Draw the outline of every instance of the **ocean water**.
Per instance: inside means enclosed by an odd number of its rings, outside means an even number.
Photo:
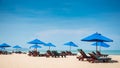
[[[120,50],[101,50],[102,55],[103,54],[116,55],[120,55]],[[83,50],[87,53],[89,53],[93,51],[95,52],[95,50]]]
[[[101,50],[101,53],[105,54],[114,55],[120,55],[120,50]],[[19,51],[25,52],[26,52],[26,53],[30,51],[30,49],[24,48],[25,49],[20,49],[21,50]],[[47,50],[38,50],[41,54],[46,53]],[[86,54],[91,52],[96,50],[84,50],[84,51]],[[76,50],[71,50],[72,53],[78,53],[78,51]],[[13,50],[13,49],[6,49],[7,51],[12,52]],[[66,50],[57,50],[59,52],[64,51]],[[17,49],[15,50],[14,48],[14,51],[19,50],[19,49]]]

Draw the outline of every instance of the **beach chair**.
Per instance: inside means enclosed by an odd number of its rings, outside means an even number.
[[[39,52],[37,51],[33,51],[32,56],[37,57],[35,56],[39,56]]]
[[[69,51],[64,52],[67,54],[65,55],[71,55]]]
[[[104,57],[100,57],[96,55],[95,55],[92,53],[88,53],[91,57],[92,58],[88,58],[87,61],[94,63],[95,62],[108,62],[112,59],[110,58]]]
[[[4,55],[8,55],[10,53],[7,51],[2,51],[3,56]]]
[[[2,51],[0,51],[0,56],[2,53]]]
[[[32,56],[33,55],[32,51],[29,51],[28,54],[28,56]]]
[[[70,51],[66,51],[66,53],[65,51],[66,55],[78,55],[74,53],[73,53]]]
[[[98,55],[93,51],[91,52],[95,55]]]
[[[53,57],[54,56],[52,52],[49,50],[47,50],[46,53],[46,57],[51,57],[49,56]]]
[[[60,53],[59,53],[56,51],[52,51],[53,57],[58,58],[56,57],[60,57]]]
[[[101,54],[101,52],[100,51],[96,51],[96,53],[98,56],[107,57],[109,55],[105,54]]]
[[[62,51],[60,54],[60,55],[63,59],[64,56],[66,59],[66,55],[65,51]]]
[[[87,56],[85,52],[81,49],[79,51],[81,55],[82,56],[77,57],[78,60],[80,60],[84,61],[84,59],[92,58],[89,56]]]

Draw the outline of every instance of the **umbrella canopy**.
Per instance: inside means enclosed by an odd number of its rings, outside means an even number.
[[[71,50],[71,46],[74,47],[78,47],[76,44],[71,41],[64,44],[65,45],[70,46],[70,52]]]
[[[0,47],[0,50],[5,50],[5,48],[4,47]]]
[[[34,49],[41,48],[41,46],[40,46],[35,44],[35,45],[30,46],[30,48],[36,48]]]
[[[12,47],[15,48],[23,48],[18,45]]]
[[[96,33],[93,34],[87,37],[82,39],[81,41],[85,41],[94,42],[98,41],[103,42],[112,42],[114,41],[110,39],[96,32]]]
[[[57,47],[55,45],[51,43],[48,43],[44,45],[49,47],[49,51],[50,49],[50,47]]]
[[[111,46],[103,42],[97,42],[92,44],[92,45],[96,46],[96,43],[98,47],[99,46],[106,47],[107,48]]]
[[[96,43],[98,47],[99,45],[99,51],[101,51],[101,47],[103,47],[107,48],[111,46],[103,42],[97,42],[92,44],[92,45],[96,46]]]
[[[12,47],[16,49],[16,51],[20,51],[20,50],[22,47],[18,45]]]
[[[32,44],[45,44],[45,43],[37,39],[35,39],[29,42],[27,43]]]
[[[82,41],[95,42],[113,42],[114,41],[104,36],[99,33],[97,33],[97,32],[87,37],[82,39],[81,41]],[[97,50],[97,45],[98,47],[97,43],[96,44],[96,52]]]
[[[5,43],[4,43],[0,45],[0,47],[4,47],[3,48],[7,47],[11,47],[11,46]]]
[[[27,43],[32,44],[36,44],[32,46],[29,47],[31,48],[35,48],[37,51],[37,48],[41,48],[42,47],[37,44],[45,44],[45,43],[37,39],[35,39]]]

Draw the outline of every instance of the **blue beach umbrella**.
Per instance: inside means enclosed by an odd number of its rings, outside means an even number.
[[[35,39],[29,42],[27,43],[32,44],[45,44],[45,43],[37,39]]]
[[[107,48],[111,46],[103,42],[97,42],[92,44],[92,45],[96,46],[96,43],[98,47],[99,45],[99,51],[101,51],[101,47],[103,47]]]
[[[30,46],[30,48],[36,48],[34,49],[41,48],[41,46],[40,46],[35,44],[35,45]]]
[[[65,45],[70,46],[70,52],[71,50],[71,46],[74,47],[78,47],[76,44],[71,41],[64,44]]]
[[[16,49],[17,52],[17,50],[23,48],[21,46],[17,45],[12,47]]]
[[[32,46],[29,48],[33,48],[38,49],[36,48],[40,48],[42,47],[37,44],[43,44],[44,46],[45,43],[37,39],[35,39],[27,43],[32,44],[36,44]]]
[[[98,47],[99,46],[106,47],[107,48],[111,46],[103,42],[97,42],[92,44],[92,45],[96,46],[96,43]]]
[[[23,48],[18,45],[12,47],[17,49],[21,48]]]
[[[82,39],[81,41],[96,42],[112,42],[114,41],[104,36],[99,33],[95,32],[97,33],[95,33],[87,37]],[[97,52],[97,47],[98,45],[96,43],[96,50]]]
[[[87,37],[82,39],[81,41],[85,41],[94,42],[98,41],[99,42],[112,42],[114,41],[104,36],[99,33],[98,34],[97,32]]]
[[[51,43],[48,43],[43,46],[48,46],[49,48],[50,51],[50,47],[57,47],[55,45]]]
[[[3,48],[7,47],[11,47],[11,46],[5,43],[4,43],[0,45],[0,47],[4,47]]]
[[[6,47],[12,47],[6,43],[4,43],[0,45],[1,50],[5,50]]]

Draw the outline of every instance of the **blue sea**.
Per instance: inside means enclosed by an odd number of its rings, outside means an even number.
[[[116,55],[120,55],[120,50],[102,50],[101,53],[105,54]],[[29,49],[25,48],[24,49],[20,49],[20,51],[25,52],[26,52],[26,53],[30,51]],[[46,53],[46,50],[38,50],[41,54]],[[94,50],[85,50],[84,49],[85,53],[89,53],[93,51],[96,51]],[[76,50],[71,50],[72,53],[78,53],[78,51]],[[7,51],[12,52],[13,50],[14,49],[7,49]],[[57,50],[59,52],[64,51],[66,50]],[[14,51],[15,51],[16,50],[14,50]]]

